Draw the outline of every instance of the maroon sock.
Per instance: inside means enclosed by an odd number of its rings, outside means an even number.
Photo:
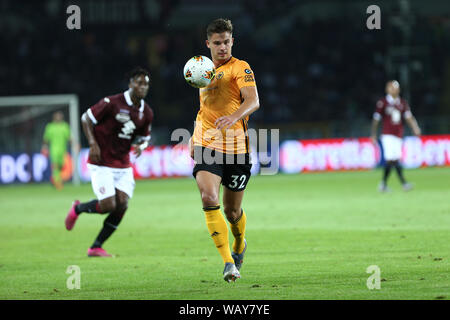
[[[117,228],[121,221],[123,217],[124,213],[118,214],[117,212],[115,213],[110,213],[104,222],[103,227],[95,240],[95,241],[91,247],[92,248],[98,248],[102,247],[103,243],[112,235]]]
[[[83,212],[90,213],[102,213],[101,210],[99,203],[99,201],[95,199],[88,202],[77,204],[79,205],[75,206],[75,210],[76,214],[79,214]]]

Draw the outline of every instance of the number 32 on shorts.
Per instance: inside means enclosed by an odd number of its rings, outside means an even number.
[[[236,189],[241,189],[245,187],[246,175],[240,175],[242,176],[236,175],[231,175],[232,181],[228,186],[229,188],[234,189],[239,185],[240,186]]]

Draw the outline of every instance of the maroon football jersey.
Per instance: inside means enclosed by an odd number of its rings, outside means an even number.
[[[387,96],[381,99],[377,102],[375,111],[374,118],[382,121],[382,134],[388,134],[397,136],[401,138],[403,137],[403,129],[404,131],[403,123],[404,119],[411,116],[411,112],[408,104],[405,99],[399,98],[393,99],[389,94]]]
[[[97,142],[101,150],[101,161],[95,164],[90,158],[87,162],[97,165],[106,166],[116,168],[126,168],[130,166],[129,154],[133,140],[138,136],[146,137],[146,139],[150,140],[150,126],[153,120],[153,111],[142,99],[139,107],[134,107],[131,100],[129,91],[104,98],[87,110],[87,114],[94,124],[94,134]]]

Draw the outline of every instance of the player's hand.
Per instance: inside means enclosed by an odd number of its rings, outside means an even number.
[[[370,138],[373,144],[376,145],[378,144],[378,141],[376,136],[371,136]]]
[[[215,121],[215,125],[218,130],[222,130],[223,129],[225,130],[234,125],[239,119],[236,118],[232,115],[228,115],[230,116],[223,116],[219,118]]]
[[[144,149],[145,150],[148,146],[148,142],[143,142],[145,143],[138,144],[134,144],[132,145],[133,149],[133,152],[136,156],[137,159],[142,153]]]
[[[136,156],[137,159],[142,153],[142,150],[140,146],[141,145],[132,145],[133,149],[133,152]]]
[[[99,163],[101,160],[101,153],[100,148],[97,143],[90,145],[89,154],[89,159],[95,163]]]
[[[416,135],[414,136],[420,137],[421,136],[421,132],[420,128],[417,128],[414,133]]]
[[[48,147],[45,145],[43,146],[42,146],[41,150],[41,154],[45,156],[46,157],[48,157],[49,153]]]
[[[193,160],[194,158],[194,146],[192,140],[192,136],[189,140],[188,144],[190,151],[190,155]]]

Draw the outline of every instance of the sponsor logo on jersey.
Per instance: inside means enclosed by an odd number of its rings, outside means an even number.
[[[254,82],[254,78],[253,75],[246,75],[244,78],[244,82]]]
[[[125,113],[118,113],[115,117],[116,120],[121,123],[125,123],[129,121],[130,119],[130,115]]]
[[[249,69],[245,69],[244,72],[248,74],[251,74],[253,72]]]

